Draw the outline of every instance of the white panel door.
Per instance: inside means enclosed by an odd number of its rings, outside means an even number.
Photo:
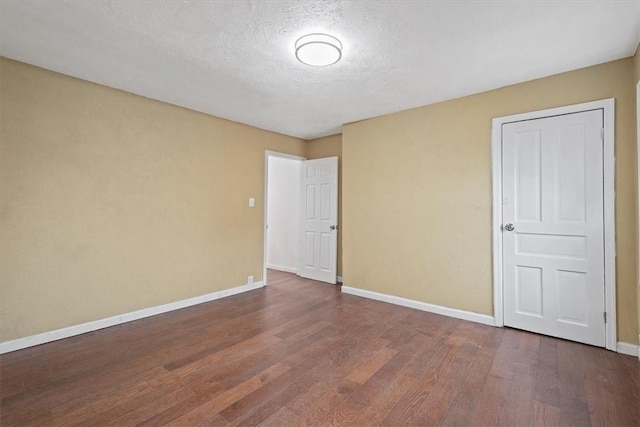
[[[602,109],[584,112],[505,124],[502,131],[503,145],[503,223],[504,325],[599,346],[605,346],[605,321],[603,190],[603,144],[602,140],[603,116]]]
[[[301,217],[300,256],[297,274],[303,277],[335,284],[337,276],[337,235],[338,231],[337,216],[338,157],[333,157],[310,160],[302,162],[302,174],[301,197],[302,202]]]

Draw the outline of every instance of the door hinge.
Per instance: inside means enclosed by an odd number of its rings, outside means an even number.
[[[604,142],[604,128],[601,128],[601,141]]]
[[[602,314],[604,314],[604,322],[606,325],[607,321],[607,313],[606,311]]]

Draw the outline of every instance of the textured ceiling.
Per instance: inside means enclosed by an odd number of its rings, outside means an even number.
[[[633,55],[640,38],[640,1],[289,1],[158,1],[52,1],[0,0],[0,55],[30,64],[257,127],[308,139],[340,132],[342,124],[475,93]],[[292,47],[299,36],[311,32],[327,32],[338,37],[344,45],[342,60],[332,67],[314,68],[296,61]]]

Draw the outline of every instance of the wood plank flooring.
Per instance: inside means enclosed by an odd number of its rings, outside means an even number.
[[[640,426],[640,363],[637,359],[589,346],[505,328],[494,328],[343,294],[334,286],[302,279],[290,274],[270,270],[266,288],[0,356],[0,425],[204,425],[219,426],[240,425],[287,426],[291,425],[416,426],[422,425],[481,426],[495,425]]]

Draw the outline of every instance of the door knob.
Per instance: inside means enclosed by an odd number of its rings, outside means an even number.
[[[509,223],[505,225],[504,228],[507,231],[513,231],[515,228],[513,224],[511,223]]]
[[[337,230],[338,228],[338,226],[336,225],[331,225],[330,228],[330,230]]]

